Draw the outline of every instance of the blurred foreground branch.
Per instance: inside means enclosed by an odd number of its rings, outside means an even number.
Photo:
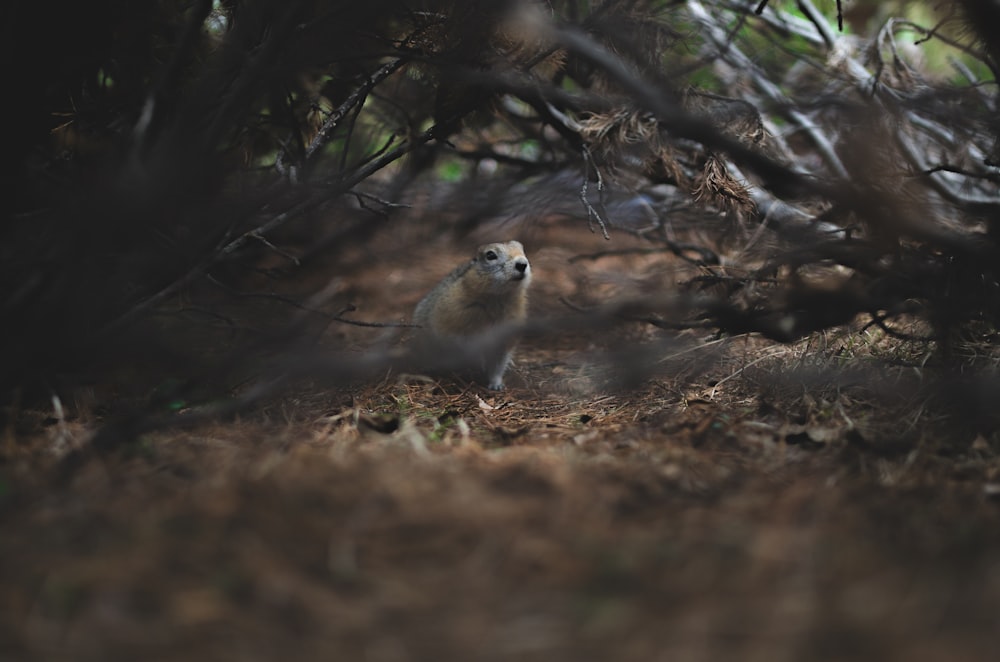
[[[302,368],[297,343],[310,347],[321,332],[300,320],[269,320],[267,334],[233,334],[223,352],[176,340],[201,331],[166,313],[193,296],[214,321],[233,318],[214,309],[248,305],[247,291],[270,293],[277,282],[297,294],[261,297],[330,318],[328,310],[305,305],[304,284],[322,263],[339,276],[351,269],[341,258],[359,246],[374,258],[389,250],[377,233],[401,218],[462,218],[463,232],[496,218],[515,219],[527,228],[555,217],[590,224],[610,238],[626,232],[702,271],[681,284],[665,276],[661,288],[676,295],[580,306],[587,330],[597,333],[614,319],[645,320],[668,333],[698,327],[732,335],[755,333],[782,343],[857,320],[893,330],[895,321],[923,322],[944,357],[969,328],[996,327],[1000,308],[1000,200],[995,169],[998,137],[995,79],[999,38],[987,29],[997,3],[954,2],[955,29],[893,19],[875,27],[868,41],[835,30],[808,0],[793,9],[704,0],[673,4],[645,2],[451,2],[289,3],[255,2],[133,8],[119,18],[108,4],[24,26],[51,58],[28,63],[17,78],[38,102],[18,146],[17,192],[8,200],[0,245],[3,329],[1,392],[6,399],[22,389],[47,391],[64,382],[117,379],[133,370],[153,381],[183,372],[217,395],[227,392],[225,375],[239,369],[259,385],[205,415],[237,411],[280,386],[287,375],[321,374],[331,385],[417,367],[419,357],[381,347],[360,356],[333,354]],[[83,25],[145,25],[131,40],[60,40],[83,14]],[[959,75],[929,71],[917,55],[931,44],[948,52]],[[549,338],[567,326],[547,319],[518,332]],[[48,89],[30,82],[69,62]],[[125,437],[148,425],[144,414],[112,436]],[[314,299],[334,308],[327,277]]]

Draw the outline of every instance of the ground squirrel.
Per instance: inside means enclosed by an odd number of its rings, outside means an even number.
[[[439,342],[449,338],[474,336],[501,324],[524,321],[527,313],[527,290],[531,280],[530,265],[521,243],[514,241],[481,245],[472,260],[451,272],[418,303],[413,314],[414,323],[423,327],[423,338]],[[511,359],[514,342],[510,342],[482,357],[482,367],[490,389],[499,390],[503,388],[503,375]]]

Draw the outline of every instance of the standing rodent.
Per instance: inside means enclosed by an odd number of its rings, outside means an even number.
[[[527,290],[531,280],[531,269],[522,245],[517,240],[480,246],[472,260],[451,272],[418,303],[413,314],[413,322],[423,328],[424,338],[438,341],[449,338],[474,336],[498,325],[523,321],[527,314]],[[499,390],[503,388],[503,375],[511,359],[514,341],[483,357],[482,364],[490,389]]]

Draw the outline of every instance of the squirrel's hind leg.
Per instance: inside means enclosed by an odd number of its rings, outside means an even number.
[[[500,391],[504,389],[503,376],[511,360],[511,352],[507,351],[500,356],[498,360],[489,362],[487,366],[488,387],[492,390]]]

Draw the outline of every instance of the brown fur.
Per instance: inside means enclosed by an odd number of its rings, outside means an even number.
[[[531,279],[531,270],[522,245],[516,241],[481,245],[471,261],[455,269],[424,297],[416,307],[413,317],[415,323],[423,328],[423,337],[436,340],[477,335],[503,324],[523,321],[527,315],[527,289]],[[514,343],[509,343],[500,353],[483,357],[483,366],[491,388],[498,389],[503,387],[502,378],[511,357]]]

